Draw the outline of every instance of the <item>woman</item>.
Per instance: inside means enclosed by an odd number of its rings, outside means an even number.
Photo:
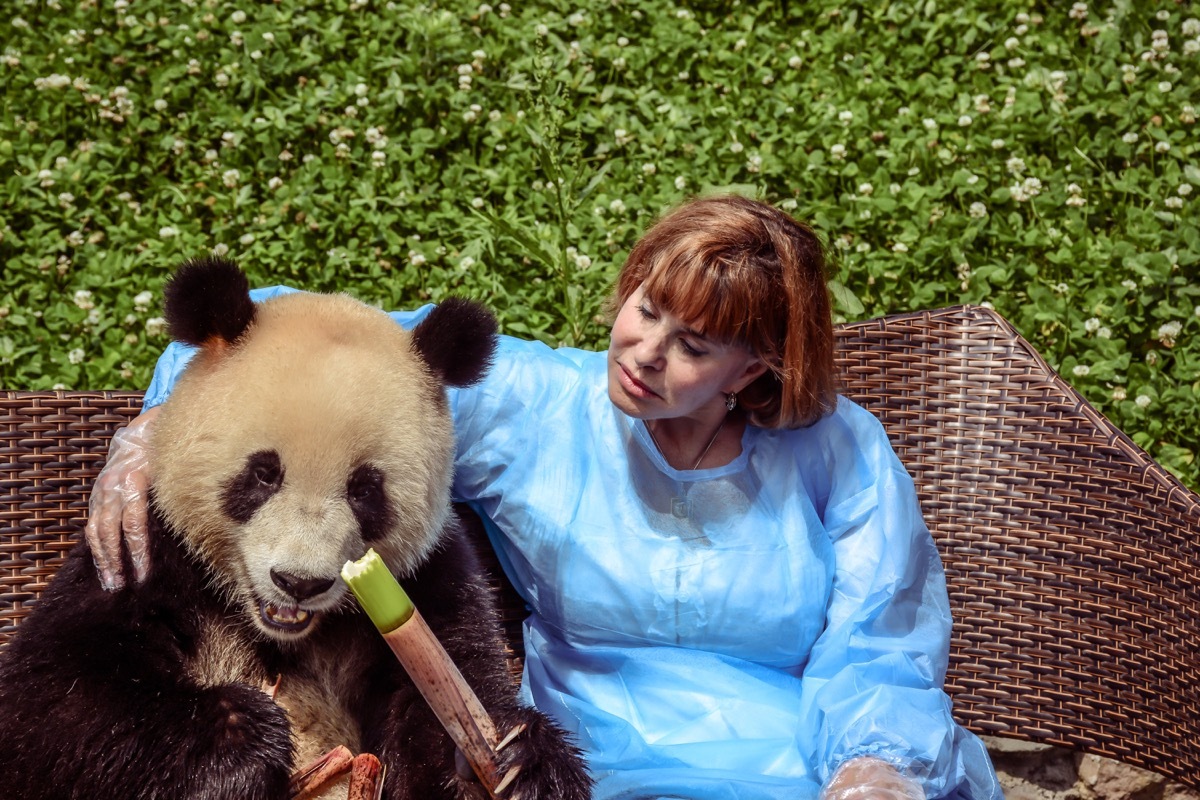
[[[835,393],[832,330],[821,247],[813,232],[772,207],[736,196],[694,200],[660,220],[633,249],[618,279],[610,350],[596,354],[504,338],[488,379],[451,397],[458,439],[455,494],[479,510],[506,571],[532,608],[525,630],[524,696],[576,735],[597,781],[595,798],[894,798],[1002,796],[982,743],[954,723],[942,689],[951,623],[940,559],[922,519],[912,485],[874,417]],[[131,550],[144,551],[144,499],[129,503],[121,484],[145,484],[140,447],[117,444],[87,532],[104,570],[119,564],[121,515]],[[159,404],[186,355],[174,344],[161,361],[146,403]],[[152,411],[132,426],[134,439],[153,421]],[[402,325],[416,324],[420,312],[394,315]]]

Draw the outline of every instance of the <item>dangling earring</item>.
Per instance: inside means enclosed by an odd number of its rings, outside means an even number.
[[[735,392],[727,393],[725,405],[728,412],[732,412],[737,406],[738,399]]]

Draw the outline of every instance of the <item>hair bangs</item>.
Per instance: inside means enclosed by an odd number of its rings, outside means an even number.
[[[744,258],[732,260],[726,256],[713,258],[684,247],[679,252],[666,254],[655,263],[648,266],[642,286],[651,303],[668,311],[707,338],[720,343],[742,345],[765,357],[769,364],[776,359],[777,328],[781,325],[779,298],[773,296],[768,282]]]

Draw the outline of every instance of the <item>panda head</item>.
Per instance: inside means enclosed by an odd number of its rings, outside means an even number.
[[[154,505],[193,553],[209,566],[219,586],[267,636],[286,641],[305,637],[322,615],[350,601],[339,569],[373,546],[397,576],[407,575],[425,559],[447,524],[454,449],[453,428],[443,387],[472,385],[486,373],[495,345],[495,321],[487,311],[465,300],[444,301],[410,334],[382,312],[343,295],[287,294],[256,305],[250,299],[246,277],[234,264],[216,258],[185,263],[166,286],[165,315],[172,338],[199,348],[163,408],[153,434]]]

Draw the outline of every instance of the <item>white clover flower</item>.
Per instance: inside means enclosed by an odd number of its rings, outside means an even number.
[[[85,238],[82,231],[76,230],[68,234],[65,238],[66,242],[72,247],[78,248],[83,246],[85,242]]]
[[[483,198],[476,196],[471,201],[471,206],[476,209],[482,208],[485,204]]]
[[[1173,347],[1182,329],[1182,324],[1178,321],[1170,321],[1160,326],[1156,335],[1163,345],[1167,347]]]
[[[966,127],[972,124],[972,117],[968,115],[961,115],[958,119],[958,125],[961,127]]]
[[[474,266],[476,262],[474,258],[470,256],[465,256],[460,260],[459,265],[460,269],[464,271],[469,269]]]
[[[1126,279],[1121,282],[1121,285],[1129,291],[1135,291],[1138,287],[1136,282],[1131,279]]]
[[[421,253],[414,250],[410,250],[408,256],[409,261],[412,266],[420,266],[426,263],[426,257]]]
[[[1187,183],[1182,183],[1177,189],[1177,194],[1181,196],[1185,197],[1191,194],[1193,190],[1192,184]]]
[[[69,363],[74,365],[82,363],[85,357],[85,354],[83,350],[79,348],[75,348],[68,352],[68,359]]]
[[[652,175],[656,173],[657,169],[655,164],[650,162],[642,164],[642,172],[646,175]]]
[[[75,202],[75,197],[72,193],[66,192],[61,192],[57,198],[60,206],[64,208],[70,207]]]
[[[830,150],[830,154],[833,159],[838,160],[844,159],[846,152],[846,147],[842,143],[838,143],[831,146]]]
[[[1069,293],[1070,287],[1065,283],[1061,282],[1054,285],[1053,289],[1056,293],[1061,295],[1065,295]]]
[[[799,69],[803,66],[803,61],[800,56],[792,56],[788,61],[788,66],[792,69]]]
[[[1184,36],[1195,36],[1200,35],[1200,19],[1190,18],[1183,21],[1181,27],[1181,31]]]
[[[618,146],[622,146],[630,142],[632,138],[626,130],[622,128],[618,128],[614,130],[614,138]]]
[[[1159,153],[1165,153],[1170,151],[1171,147],[1170,143],[1166,141],[1160,141],[1155,144],[1155,151]]]
[[[222,175],[222,180],[224,185],[229,188],[235,188],[238,184],[240,180],[240,171],[236,169],[228,169]]]
[[[971,203],[968,209],[968,213],[970,217],[978,219],[986,216],[988,212],[985,204],[977,201]]]
[[[1096,317],[1091,317],[1084,324],[1085,330],[1089,333],[1094,333],[1103,325],[1100,319]]]
[[[73,298],[75,305],[80,308],[86,310],[94,308],[93,296],[91,291],[85,289],[75,290]]]
[[[896,242],[891,248],[893,252],[900,253],[905,253],[910,251],[907,245],[902,242]]]
[[[377,167],[381,167],[385,164],[387,156],[385,152],[380,150],[374,150],[371,155],[372,162],[372,166]]]
[[[1110,339],[1112,335],[1111,329],[1106,326],[1102,326],[1104,327],[1099,328],[1096,333],[1097,337],[1105,339]]]
[[[177,228],[173,226],[165,226],[159,229],[159,237],[165,239],[177,236],[179,232]]]
[[[626,207],[622,200],[618,198],[610,202],[609,206],[609,210],[617,214],[622,214],[626,212]]]
[[[889,192],[894,196],[899,194],[903,189],[902,185],[894,182],[889,185]]]
[[[262,39],[269,43],[274,43],[275,39],[274,33],[267,31],[262,34]]]
[[[589,256],[583,254],[579,254],[573,257],[577,268],[584,270],[588,269],[593,264]]]
[[[1010,59],[1006,62],[1008,67],[1012,69],[1018,69],[1026,65],[1025,59],[1019,57],[1015,57]]]
[[[1117,386],[1112,391],[1111,396],[1113,400],[1118,402],[1126,400],[1127,394],[1125,387],[1121,386]]]
[[[682,176],[677,176],[674,180],[674,184],[677,190],[681,191],[685,189],[687,185],[687,181],[686,177],[681,175]]]
[[[1185,55],[1194,55],[1200,52],[1200,39],[1189,39],[1184,42],[1182,50]]]
[[[1005,48],[1010,51],[1016,50],[1020,45],[1020,41],[1014,37],[1009,37],[1004,43]]]
[[[1006,170],[1013,175],[1019,176],[1025,172],[1026,168],[1026,164],[1022,158],[1016,157],[1012,157],[1006,160]]]
[[[1171,196],[1173,197],[1168,197],[1164,200],[1164,204],[1167,208],[1174,209],[1182,208],[1183,204],[1182,198]]]
[[[872,184],[868,183],[861,183],[858,187],[858,192],[860,195],[869,196],[873,193],[874,189]]]
[[[1162,93],[1168,93],[1172,90],[1172,86],[1171,82],[1167,81],[1162,81],[1157,84],[1158,90]]]
[[[247,233],[240,236],[238,240],[240,244],[244,245],[248,245],[253,244],[256,238],[253,233]]]
[[[1159,354],[1155,351],[1151,351],[1145,354],[1145,360],[1147,364],[1153,366],[1157,364],[1159,359]]]
[[[153,293],[147,290],[144,290],[133,297],[133,304],[137,310],[142,311],[147,310],[153,301]]]
[[[580,12],[575,12],[568,16],[567,21],[569,25],[576,27],[581,26],[585,23],[586,19],[585,15]]]
[[[761,154],[753,154],[747,158],[746,168],[749,172],[756,173],[761,172],[762,160]]]
[[[284,182],[279,176],[274,176],[269,179],[268,184],[268,188],[271,190],[276,190],[280,188]]]
[[[535,27],[535,36],[543,37],[547,36],[549,32],[549,28],[544,24],[537,24]]]
[[[1144,409],[1151,405],[1152,399],[1147,395],[1141,394],[1137,396],[1134,402],[1140,408]]]
[[[620,36],[617,40],[617,45],[620,47],[625,47],[629,45],[630,40],[624,36]]]
[[[735,154],[739,154],[743,151],[744,147],[739,141],[735,141],[730,144],[730,151]]]
[[[845,124],[847,124],[852,121],[853,117],[853,113],[849,110],[846,110],[839,112],[838,117],[839,121]]]
[[[935,130],[938,126],[936,120],[929,118],[924,118],[922,121],[923,126],[928,130]]]
[[[798,203],[796,199],[792,198],[786,198],[779,204],[780,208],[786,211],[793,211],[798,207]],[[1198,307],[1198,316],[1200,316],[1200,307]]]
[[[1081,207],[1087,204],[1086,198],[1079,195],[1073,195],[1065,199],[1065,205],[1072,207]]]
[[[219,243],[212,248],[212,254],[217,257],[223,257],[229,253],[229,246],[223,243]]]
[[[1137,142],[1139,138],[1137,132],[1127,132],[1122,137],[1122,141],[1128,144],[1132,144]]]
[[[734,44],[733,49],[736,53],[742,50],[747,46],[747,42],[745,38],[739,38]]]
[[[162,317],[153,317],[146,320],[145,330],[148,336],[158,336],[162,334],[166,331],[166,320]]]
[[[1087,3],[1075,2],[1068,13],[1069,17],[1079,20],[1085,20],[1088,16],[1088,8]]]
[[[1090,366],[1085,364],[1078,364],[1071,370],[1076,377],[1086,377],[1090,372]]]

